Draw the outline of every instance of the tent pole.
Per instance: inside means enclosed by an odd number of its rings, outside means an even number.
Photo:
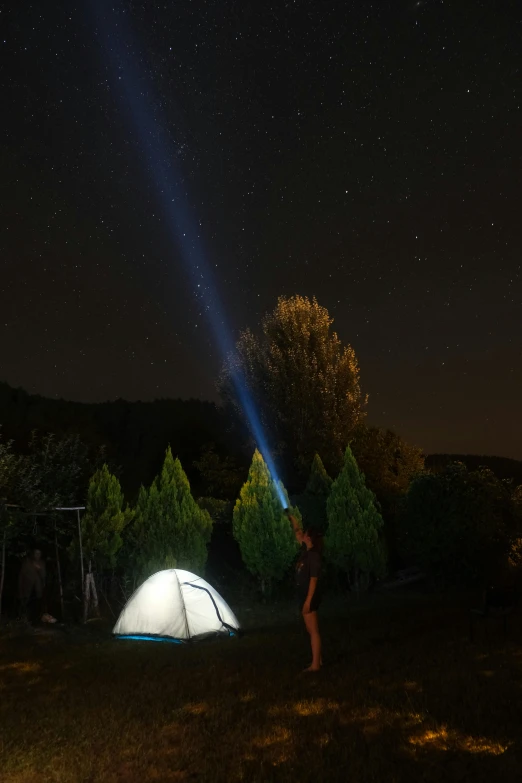
[[[183,594],[177,573],[174,570],[179,591],[181,603],[183,609],[183,613],[185,621],[185,623],[187,638],[190,642],[190,632],[187,615],[184,598]]]

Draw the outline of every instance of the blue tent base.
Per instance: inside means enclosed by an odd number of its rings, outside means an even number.
[[[120,639],[146,641],[164,642],[178,644],[183,644],[186,642],[184,640],[176,639],[168,637],[152,636],[146,635],[116,635],[115,638]]]
[[[190,643],[196,641],[201,641],[218,638],[222,636],[233,637],[240,637],[239,628],[238,631],[214,632],[193,637],[186,639],[177,639],[172,637],[141,634],[116,634],[113,636],[117,639],[161,642],[172,643],[181,645]]]

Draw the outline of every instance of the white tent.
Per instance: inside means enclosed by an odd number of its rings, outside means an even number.
[[[171,569],[158,572],[146,580],[132,595],[123,609],[113,630],[113,634],[119,637],[159,640],[186,641],[220,633],[234,635],[239,629],[239,623],[228,605],[214,588],[203,579],[187,571],[176,569]]]

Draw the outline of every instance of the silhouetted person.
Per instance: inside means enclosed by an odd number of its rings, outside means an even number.
[[[296,582],[299,604],[306,628],[310,636],[312,655],[312,664],[304,671],[309,672],[315,672],[320,670],[322,664],[321,647],[321,640],[318,623],[318,610],[321,600],[320,577],[322,558],[321,554],[322,544],[322,537],[318,532],[312,529],[308,529],[303,532],[300,528],[297,519],[284,509],[292,525],[297,540],[301,545],[300,555],[296,568]]]
[[[41,621],[52,623],[56,622],[55,618],[47,613],[45,601],[46,571],[45,561],[42,558],[40,549],[33,549],[24,560],[22,564],[19,576],[19,597],[22,617],[31,620],[36,620],[41,619]]]

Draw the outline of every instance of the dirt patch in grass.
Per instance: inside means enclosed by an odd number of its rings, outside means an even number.
[[[291,605],[238,611],[249,629],[243,639],[226,639],[188,646],[111,639],[104,627],[79,633],[61,632],[0,640],[0,780],[4,783],[103,781],[109,783],[143,783],[147,781],[376,781],[517,781],[522,779],[522,650],[519,626],[514,623],[505,642],[500,629],[492,623],[487,640],[481,628],[473,645],[468,641],[466,607],[413,595],[407,600],[379,596],[354,606],[332,601],[322,616],[326,666],[318,676],[299,675],[308,660],[307,640]]]

